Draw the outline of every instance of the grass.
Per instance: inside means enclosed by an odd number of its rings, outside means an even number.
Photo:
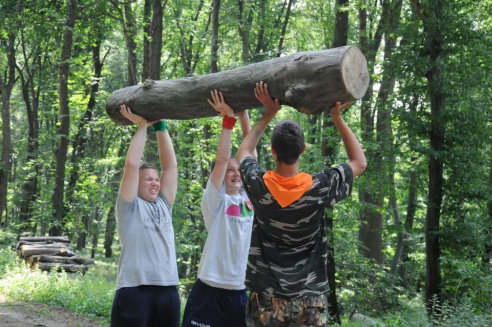
[[[95,320],[105,327],[109,325],[112,302],[114,297],[118,256],[109,259],[103,257],[102,252],[96,253],[95,264],[90,266],[89,270],[85,275],[60,273],[49,273],[38,271],[32,271],[25,266],[14,251],[4,245],[0,245],[0,292],[5,298],[6,302],[24,301],[49,305],[58,305],[70,311]],[[403,300],[394,312],[381,314],[377,317],[371,317],[375,322],[372,326],[411,327],[443,326],[450,327],[474,326],[479,327],[492,327],[492,309],[485,312],[476,312],[475,307],[469,302],[463,301],[454,306],[443,305],[441,318],[434,325],[430,323],[421,298]],[[342,317],[343,327],[357,327],[368,326],[367,322],[349,322],[348,312]],[[194,282],[192,280],[180,280],[180,291],[183,310],[186,303],[185,284]],[[85,250],[78,253],[79,256],[90,257],[89,250]],[[354,299],[345,299],[352,303]],[[372,311],[372,316],[376,312]]]
[[[100,253],[96,253],[95,264],[90,266],[88,272],[84,275],[79,274],[55,273],[42,272],[38,270],[32,272],[17,255],[14,251],[4,245],[0,245],[0,291],[7,302],[20,301],[51,305],[58,305],[70,311],[98,321],[104,326],[109,325],[112,302],[114,298],[118,260],[117,256],[106,258]],[[191,281],[183,281],[180,290],[183,315],[186,299],[184,292],[184,284]],[[82,250],[77,253],[80,257],[90,257],[90,250]]]
[[[55,273],[42,272],[38,270],[32,271],[16,258],[4,269],[0,281],[0,291],[5,297],[6,301],[23,301],[53,305],[58,305],[78,314],[94,319],[100,320],[102,325],[109,325],[110,312],[114,295],[115,273],[114,262],[97,260],[95,265],[91,265],[88,272],[84,275],[79,274]],[[11,258],[16,254],[6,248],[0,251],[0,258]]]

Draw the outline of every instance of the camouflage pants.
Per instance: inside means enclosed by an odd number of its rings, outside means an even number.
[[[283,299],[269,297],[264,294],[256,292],[251,292],[248,301],[246,309],[246,321],[248,327],[326,327],[328,317],[327,300],[325,295],[309,297],[291,301]]]

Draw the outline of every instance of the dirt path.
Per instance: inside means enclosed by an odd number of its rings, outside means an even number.
[[[0,294],[0,327],[85,327],[101,327],[101,324],[79,316],[59,306],[49,306],[41,304],[25,303],[4,303],[4,302]]]

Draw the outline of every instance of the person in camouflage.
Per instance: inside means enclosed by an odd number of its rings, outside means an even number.
[[[292,120],[279,121],[272,132],[271,149],[276,168],[268,171],[261,167],[252,155],[265,129],[276,115],[281,106],[278,99],[272,99],[265,83],[261,82],[256,85],[255,96],[266,108],[265,112],[244,139],[238,150],[237,158],[240,163],[240,172],[246,192],[254,208],[254,219],[245,284],[250,293],[246,310],[247,325],[252,327],[261,326],[273,327],[278,326],[325,326],[327,322],[327,305],[326,294],[329,290],[326,267],[327,253],[325,218],[324,209],[351,195],[353,178],[361,174],[366,168],[366,159],[358,140],[343,119],[340,113],[352,103],[337,103],[330,110],[332,119],[340,134],[350,161],[329,169],[324,169],[312,174],[299,172],[299,157],[305,149],[304,136],[301,126]]]

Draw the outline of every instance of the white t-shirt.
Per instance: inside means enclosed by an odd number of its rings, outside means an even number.
[[[244,283],[253,222],[253,208],[244,191],[237,195],[228,195],[223,190],[219,192],[209,180],[202,198],[201,207],[205,225],[208,231],[208,236],[203,251],[198,272],[198,278],[210,286],[228,289],[245,289]]]
[[[179,281],[176,258],[174,234],[172,222],[172,207],[160,192],[158,196],[154,202],[149,202],[137,197],[132,203],[125,201],[119,194],[117,198],[116,211],[117,229],[122,249],[119,261],[116,289],[124,287],[133,287],[141,285],[152,285],[165,286],[178,285]]]

